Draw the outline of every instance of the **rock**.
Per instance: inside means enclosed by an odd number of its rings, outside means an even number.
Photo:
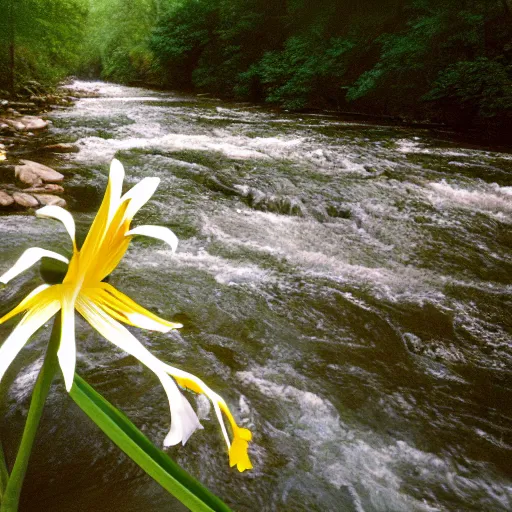
[[[0,206],[2,206],[3,207],[12,205],[14,202],[14,200],[10,195],[5,192],[1,190],[0,191]]]
[[[24,131],[35,131],[47,128],[48,122],[39,117],[35,116],[22,116],[19,120],[24,126]]]
[[[68,143],[56,143],[58,144],[54,144],[46,146],[42,148],[43,150],[48,151],[60,153],[74,153],[79,152],[79,149],[76,145]]]
[[[31,101],[38,104],[45,104],[46,102],[46,98],[43,96],[32,95],[31,97],[30,95],[30,101]]]
[[[23,207],[31,208],[33,207],[37,207],[39,204],[38,200],[36,199],[32,196],[28,194],[20,192],[15,192],[12,197],[17,204]]]
[[[21,177],[21,172],[29,172],[34,174],[38,177],[43,181],[53,183],[62,181],[64,179],[64,175],[42,164],[35,162],[27,160],[19,160],[24,165],[16,166],[15,171],[17,177],[22,181],[30,185],[34,186],[38,186],[43,183],[35,183],[24,181]]]
[[[11,101],[10,104],[12,107],[17,108],[34,108],[35,106],[36,105],[32,102],[16,101]]]
[[[66,206],[66,202],[63,198],[48,194],[34,194],[37,199],[41,204],[46,205],[53,205],[57,206],[64,207]]]
[[[1,124],[4,124],[11,128],[15,129],[13,130],[21,131],[25,130],[25,125],[18,120],[13,119],[9,118],[2,118],[0,121]]]
[[[220,192],[227,196],[239,195],[239,191],[232,187],[223,183],[215,176],[208,176],[205,180],[204,184],[212,191]]]
[[[15,175],[18,179],[24,183],[29,185],[35,187],[43,185],[43,181],[40,176],[35,173],[25,166],[15,166]]]
[[[45,184],[44,186],[28,188],[24,190],[24,192],[33,193],[46,194],[44,193],[59,194],[64,193],[64,189],[62,186],[55,184]]]

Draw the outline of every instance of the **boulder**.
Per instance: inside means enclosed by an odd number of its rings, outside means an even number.
[[[32,109],[36,107],[35,103],[31,102],[19,101],[11,101],[9,105],[15,108],[22,109],[26,108],[27,109],[31,108]]]
[[[59,194],[64,193],[64,188],[61,186],[57,184],[45,184],[45,185],[37,187],[33,187],[25,189],[24,192],[30,193],[43,194],[47,193],[54,194]]]
[[[0,121],[1,124],[4,124],[13,129],[17,131],[24,131],[25,129],[25,124],[17,120],[9,118],[2,118]]]
[[[31,170],[25,166],[15,166],[15,175],[20,181],[33,187],[43,186],[43,181],[40,176],[39,176]]]
[[[14,192],[12,197],[17,204],[23,207],[31,208],[33,207],[37,207],[39,204],[38,200],[32,196],[26,193],[18,192]]]
[[[14,203],[14,199],[8,194],[4,191],[0,190],[0,206],[2,206],[3,207],[12,205]]]
[[[34,195],[41,204],[46,205],[53,205],[57,206],[64,207],[66,206],[66,202],[63,198],[48,194],[34,194]]]
[[[41,185],[43,181],[53,183],[62,181],[64,179],[64,175],[42,164],[27,160],[19,160],[24,165],[18,165],[15,169],[16,177],[28,184],[33,186],[37,186]],[[29,172],[37,176],[41,181],[40,183],[33,183],[28,181],[24,181],[21,177],[21,173],[28,173]],[[27,174],[28,179],[32,177]]]
[[[55,144],[49,145],[41,149],[48,151],[60,153],[74,153],[79,152],[79,148],[75,145],[70,143],[59,143]]]
[[[19,120],[24,126],[24,131],[35,131],[47,128],[48,122],[39,117],[35,116],[22,116]]]

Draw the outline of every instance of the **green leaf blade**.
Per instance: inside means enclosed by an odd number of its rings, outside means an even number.
[[[74,384],[69,394],[75,402],[97,425],[107,436],[158,483],[190,509],[194,511],[210,511],[227,512],[231,509],[159,449],[122,413],[105,399],[79,376],[75,374]]]

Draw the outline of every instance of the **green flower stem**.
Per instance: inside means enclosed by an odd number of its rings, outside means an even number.
[[[9,477],[9,475],[2,446],[0,442],[0,503],[1,503]]]
[[[29,410],[25,426],[17,456],[10,476],[8,480],[2,500],[0,512],[16,512],[18,509],[19,499],[31,452],[45,403],[48,394],[58,365],[57,352],[59,346],[61,329],[61,322],[60,315],[57,315],[55,319],[50,340],[42,367],[39,373],[33,392]]]

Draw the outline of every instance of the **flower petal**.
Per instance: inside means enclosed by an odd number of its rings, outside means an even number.
[[[13,360],[26,343],[30,337],[60,309],[60,303],[56,300],[53,300],[40,303],[36,306],[28,311],[0,348],[0,381]]]
[[[157,316],[134,301],[111,285],[107,283],[98,283],[98,288],[86,289],[81,292],[98,305],[109,314],[118,320],[133,326],[166,333],[170,330],[182,327],[182,324],[170,322]]]
[[[229,450],[230,466],[236,465],[238,470],[242,472],[253,467],[248,456],[248,445],[252,438],[251,432],[247,429],[238,427],[238,426],[225,401],[196,376],[163,363],[166,372],[173,376],[180,386],[191,390],[197,393],[204,393],[212,402],[225,439]],[[230,444],[222,416],[221,411],[225,414],[229,421],[233,432],[233,442]]]
[[[118,160],[114,159],[111,164],[108,184],[106,192],[101,205],[88,233],[80,252],[83,258],[88,261],[94,260],[97,253],[101,248],[102,243],[108,230],[109,225],[121,203],[120,199],[124,177],[124,169],[122,165]]]
[[[160,380],[168,397],[172,420],[170,436],[170,441],[177,443],[181,441],[183,445],[195,430],[202,427],[195,413],[190,406],[185,405],[183,397],[179,398],[177,393],[181,394],[173,380],[167,375],[163,368],[163,363],[146,349],[129,331],[106,313],[100,307],[81,294],[76,300],[76,307],[80,314],[99,332],[109,341],[138,359],[156,374]]]
[[[159,239],[167,243],[171,248],[173,253],[176,251],[178,243],[178,239],[174,233],[169,229],[165,227],[161,226],[148,225],[144,225],[135,228],[127,232],[125,236],[143,235]]]
[[[73,247],[76,248],[75,239],[75,232],[76,234],[75,224],[74,220],[71,214],[66,210],[61,207],[53,205],[48,205],[36,211],[36,216],[43,218],[52,218],[61,221],[69,234],[73,243]]]
[[[108,218],[108,224],[112,220],[118,208],[122,201],[120,200],[122,191],[122,187],[125,175],[124,167],[119,160],[113,159],[110,166],[109,183],[111,187],[110,194],[110,198]]]
[[[179,390],[173,380],[164,372],[161,373],[165,376],[172,382],[172,386],[168,386],[167,393],[170,402],[172,422],[170,430],[164,441],[164,446],[173,446],[181,442],[183,446],[193,433],[198,429],[203,429],[196,414],[188,401]]]
[[[11,269],[4,273],[0,278],[0,282],[7,284],[12,279],[38,262],[41,258],[46,257],[56,259],[65,263],[69,264],[69,260],[65,257],[52,251],[47,250],[40,248],[34,247],[26,250]]]
[[[252,469],[253,467],[248,455],[248,444],[252,437],[251,433],[248,429],[240,428],[235,433],[233,442],[229,452],[230,465],[232,468],[235,464],[238,470],[242,472],[248,469]]]
[[[234,432],[238,427],[224,400],[200,379],[194,375],[164,363],[162,363],[166,372],[173,376],[180,386],[200,394],[204,394],[211,400],[220,426],[228,448],[228,450],[231,446],[222,415],[221,410],[222,409],[228,418]]]
[[[25,297],[18,305],[5,315],[0,318],[0,324],[1,324],[13,317],[25,311],[31,307],[34,303],[33,299],[42,292],[51,286],[47,284],[43,284],[36,288]],[[41,296],[38,299],[39,303],[41,300]]]
[[[142,180],[133,187],[125,194],[122,196],[121,201],[122,202],[128,199],[130,200],[128,207],[125,214],[125,219],[132,220],[135,215],[148,201],[154,193],[160,182],[160,179],[155,177],[147,177]]]
[[[65,296],[62,300],[62,320],[60,345],[57,353],[60,366],[63,374],[66,389],[69,393],[73,384],[76,362],[75,320],[74,301],[71,297]]]

